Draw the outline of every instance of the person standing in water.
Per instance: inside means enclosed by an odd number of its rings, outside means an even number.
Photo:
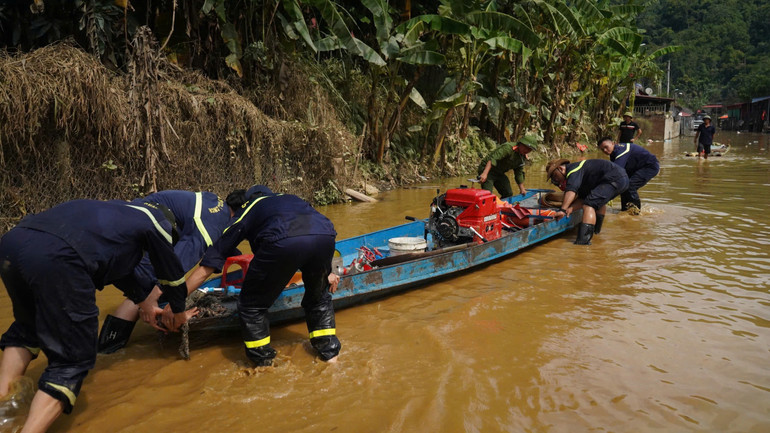
[[[188,278],[188,291],[196,290],[214,271],[219,271],[241,241],[248,240],[253,253],[238,300],[238,311],[246,356],[257,366],[271,366],[277,352],[270,346],[270,330],[267,312],[297,271],[301,271],[305,289],[302,302],[311,344],[324,362],[334,360],[342,347],[337,336],[331,293],[336,290],[340,278],[332,272],[332,261],[335,250],[336,233],[332,222],[299,197],[288,194],[276,194],[264,185],[256,185],[244,192],[244,205],[236,214],[236,220],[206,252],[199,265]]]
[[[244,202],[235,201],[232,194],[224,201],[212,192],[195,192],[175,190],[168,190],[154,193],[133,201],[135,203],[155,203],[163,205],[171,211],[175,218],[180,238],[174,247],[174,252],[181,262],[185,272],[191,270],[199,261],[208,247],[219,237],[230,222],[235,209],[239,209]],[[113,313],[106,316],[99,336],[98,353],[112,353],[126,345],[140,315],[139,307],[130,299],[126,299]],[[149,259],[146,255],[134,271],[134,275],[137,280],[144,281],[145,285],[156,285],[157,278]],[[116,286],[121,289],[119,281]]]
[[[633,121],[633,113],[629,111],[624,114],[623,117],[624,120],[620,123],[619,128],[618,143],[632,143],[641,136],[642,130],[638,124]]]
[[[713,139],[716,133],[716,128],[711,123],[711,117],[707,115],[703,117],[703,123],[698,128],[693,142],[696,144],[696,149],[699,158],[702,157],[706,160],[711,152],[711,146],[713,142]]]
[[[526,189],[524,185],[525,177],[524,167],[527,160],[527,154],[538,147],[537,138],[533,135],[524,135],[517,143],[507,142],[494,149],[480,164],[478,168],[478,176],[481,188],[492,192],[496,188],[501,198],[511,197],[513,193],[510,181],[506,173],[510,170],[514,170],[514,179],[518,187],[520,194],[526,194]]]
[[[628,177],[625,171],[615,164],[609,161],[597,159],[591,159],[572,163],[567,159],[553,159],[546,164],[546,173],[551,182],[565,192],[562,204],[555,216],[559,218],[570,215],[573,211],[582,208],[583,212],[582,220],[578,227],[578,235],[575,244],[580,245],[591,245],[590,241],[594,234],[600,233],[606,212],[606,206],[608,202],[628,188]]]
[[[628,189],[621,194],[621,211],[633,210],[632,207],[637,211],[641,210],[641,200],[637,191],[658,174],[660,169],[659,163],[656,157],[646,149],[638,145],[631,143],[619,143],[615,144],[610,137],[605,137],[599,140],[598,145],[599,149],[610,157],[610,160],[625,170],[629,178],[629,184]]]
[[[62,412],[69,414],[72,410],[86,375],[94,367],[96,359],[99,309],[96,304],[95,292],[107,285],[122,282],[126,295],[148,313],[148,323],[160,330],[155,320],[163,311],[149,294],[154,288],[133,278],[133,271],[146,251],[157,275],[161,293],[168,303],[170,316],[165,323],[168,330],[175,331],[197,311],[185,311],[186,288],[183,268],[172,248],[177,238],[173,214],[162,206],[151,204],[136,204],[114,201],[76,200],[63,203],[43,212],[26,217],[0,239],[0,275],[13,305],[14,321],[0,339],[0,347],[4,352],[0,368],[0,397],[5,396],[41,351],[47,356],[48,364],[38,381],[38,390],[32,400],[28,416],[23,428],[23,432],[45,432]]]

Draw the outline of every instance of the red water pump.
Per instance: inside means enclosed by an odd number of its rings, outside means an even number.
[[[434,237],[434,241],[440,246],[455,245],[470,242],[480,243],[500,238],[502,230],[501,218],[497,207],[496,196],[487,190],[468,188],[449,189],[443,194],[436,197],[431,206],[431,215],[428,221],[428,229]]]

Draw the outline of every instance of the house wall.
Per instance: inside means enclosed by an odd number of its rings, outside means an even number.
[[[635,119],[639,123],[643,130],[642,137],[646,139],[659,140],[664,140],[674,138],[680,136],[680,121],[675,122],[669,114],[651,114],[649,115],[642,115]]]

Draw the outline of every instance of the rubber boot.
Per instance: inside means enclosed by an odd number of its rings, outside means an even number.
[[[580,223],[578,226],[578,235],[576,240],[573,244],[580,245],[591,245],[590,241],[594,233],[594,225],[592,224]]]
[[[245,351],[246,355],[255,366],[270,366],[277,353],[270,345],[270,332],[269,321],[267,317],[267,308],[251,307],[246,307],[239,303],[238,308],[242,337],[246,346]]]
[[[323,361],[327,361],[337,356],[341,349],[341,344],[336,334],[336,329],[333,304],[331,295],[328,290],[327,271],[311,277],[317,280],[305,282],[305,294],[303,298],[302,305],[305,311],[307,328],[309,332],[311,345],[316,350]]]
[[[605,216],[597,213],[596,218],[596,222],[594,228],[594,234],[599,234],[601,230]]]
[[[269,345],[270,344],[254,348],[246,348],[245,351],[246,355],[253,364],[258,367],[263,366],[271,366],[274,358],[276,357],[277,352]]]
[[[315,337],[310,339],[311,344],[318,352],[320,357],[323,361],[327,361],[337,356],[341,349],[341,344],[336,335],[331,335],[327,336]]]
[[[98,352],[105,354],[112,353],[122,348],[126,345],[135,326],[136,322],[122,319],[111,315],[107,315],[100,332],[98,343]]]

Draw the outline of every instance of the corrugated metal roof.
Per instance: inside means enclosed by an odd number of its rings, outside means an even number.
[[[763,97],[753,98],[751,102],[753,103],[758,102],[765,100],[770,99],[770,96],[767,96]]]

